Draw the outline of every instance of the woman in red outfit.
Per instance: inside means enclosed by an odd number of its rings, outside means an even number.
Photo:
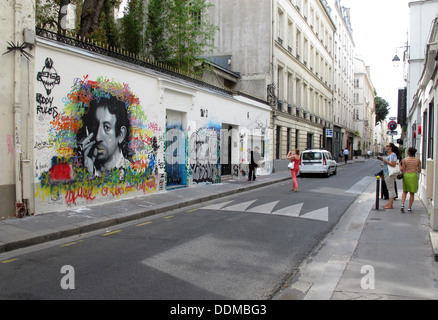
[[[299,169],[300,162],[301,160],[300,155],[300,151],[297,149],[295,149],[295,153],[293,155],[291,150],[286,157],[292,162],[294,162],[294,167],[295,168],[291,169],[291,173],[293,181],[293,186],[292,190],[295,192],[299,191],[298,190],[297,176]]]

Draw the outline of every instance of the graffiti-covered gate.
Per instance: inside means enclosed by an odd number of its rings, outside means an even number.
[[[165,150],[165,167],[167,178],[167,187],[187,186],[186,151],[186,137],[183,122],[183,113],[175,111],[167,110],[166,115],[166,127]]]

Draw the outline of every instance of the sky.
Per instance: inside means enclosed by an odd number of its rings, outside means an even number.
[[[398,47],[403,47],[407,43],[410,22],[409,9],[409,3],[413,0],[341,0],[341,5],[351,9],[351,21],[353,32],[353,38],[356,47],[355,54],[365,62],[365,64],[371,68],[371,79],[379,97],[383,98],[389,103],[390,111],[388,117],[396,117],[398,106],[398,89],[406,86],[403,77],[403,67],[402,63],[397,69],[393,65],[392,60],[396,54],[403,60],[403,49]]]

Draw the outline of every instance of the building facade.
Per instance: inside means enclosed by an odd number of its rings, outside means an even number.
[[[374,137],[374,131],[376,118],[375,109],[375,91],[371,80],[370,67],[366,65],[364,61],[358,58],[355,58],[354,69],[355,69],[354,88],[354,101],[353,124],[353,130],[355,131],[355,135],[353,147],[355,155],[363,155],[370,151],[375,154],[378,150]]]
[[[438,231],[438,187],[437,183],[438,171],[438,128],[437,130],[438,116],[437,106],[438,100],[438,78],[437,74],[438,70],[438,19],[434,18],[431,22],[431,30],[428,37],[425,48],[425,58],[424,67],[421,73],[416,93],[413,98],[413,103],[408,114],[408,128],[410,128],[412,140],[407,142],[407,148],[412,146],[418,150],[417,157],[422,161],[422,169],[419,180],[419,195],[426,207],[431,217],[431,226],[434,231]]]
[[[353,126],[354,108],[354,66],[355,46],[353,38],[353,32],[351,24],[350,9],[346,8],[342,5],[340,0],[328,0],[332,9],[332,15],[336,28],[334,43],[334,88],[333,107],[334,111],[332,120],[334,125],[334,144],[333,153],[336,158],[346,147],[352,156],[354,149],[353,139],[355,135],[355,131]]]
[[[332,129],[334,84],[333,79],[333,43],[335,26],[330,16],[330,9],[325,1],[301,0],[286,0],[268,1],[242,0],[237,2],[230,0],[214,0],[209,19],[221,29],[216,38],[217,56],[229,55],[232,62],[232,68],[241,71],[241,86],[264,100],[268,100],[273,108],[271,126],[273,133],[273,158],[280,161],[285,159],[288,151],[296,149],[317,148],[332,149],[332,136],[326,136],[326,129]]]

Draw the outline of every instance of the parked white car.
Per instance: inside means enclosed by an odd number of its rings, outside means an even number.
[[[320,149],[313,149],[311,150],[306,150],[302,152],[301,157],[300,174],[311,174],[309,173],[318,174],[322,174],[328,177],[332,174],[334,175],[337,174],[337,164],[332,155],[329,151]]]

